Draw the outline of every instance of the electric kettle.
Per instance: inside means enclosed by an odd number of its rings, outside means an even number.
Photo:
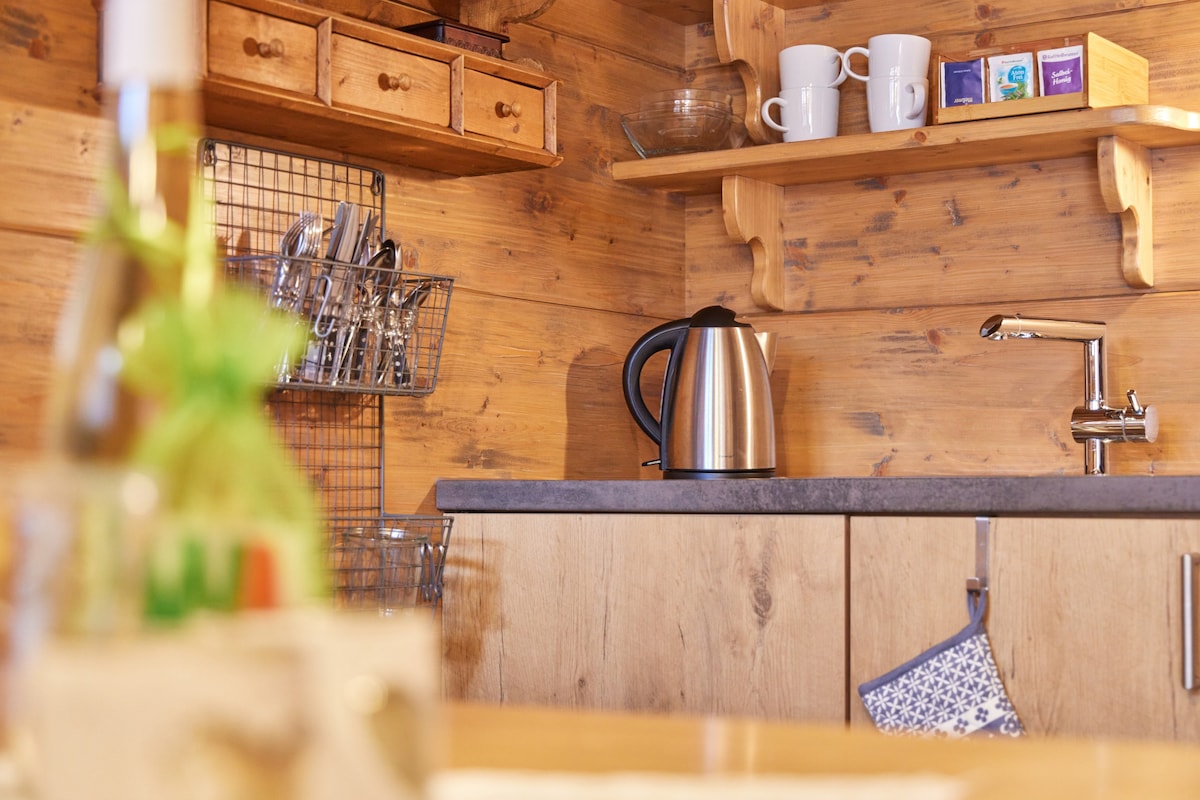
[[[775,469],[775,437],[769,373],[774,353],[775,334],[755,332],[749,324],[736,322],[734,312],[720,306],[710,306],[697,311],[691,318],[668,322],[647,332],[633,345],[623,365],[624,398],[638,426],[660,447],[660,457],[642,465],[658,464],[667,478],[730,478],[773,477]],[[660,412],[657,419],[647,406],[641,392],[641,373],[650,356],[665,350],[670,352],[665,371]]]

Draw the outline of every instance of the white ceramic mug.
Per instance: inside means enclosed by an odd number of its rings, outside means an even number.
[[[764,102],[761,112],[765,124],[783,133],[784,142],[829,138],[837,135],[840,92],[835,88],[807,86],[781,90],[780,95]],[[778,105],[781,122],[777,123],[770,114],[770,108]]]
[[[809,86],[828,88],[838,87],[845,79],[846,73],[842,54],[832,47],[816,44],[802,44],[785,48],[779,53],[780,83],[782,91]]]
[[[890,77],[928,77],[931,47],[929,40],[919,36],[904,34],[884,34],[870,37],[867,47],[850,47],[842,55],[843,66],[848,76],[866,82],[871,77],[881,78]],[[868,58],[868,74],[855,73],[851,65],[851,55],[862,54]]]
[[[871,132],[899,130],[923,127],[925,123],[928,103],[928,80],[924,77],[876,77],[867,81],[868,122]]]

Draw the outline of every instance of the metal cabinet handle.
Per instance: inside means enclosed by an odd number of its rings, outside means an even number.
[[[1189,553],[1182,556],[1182,622],[1183,656],[1183,687],[1190,691],[1197,688],[1196,660],[1196,626],[1196,598],[1193,566],[1200,563],[1200,554]]]

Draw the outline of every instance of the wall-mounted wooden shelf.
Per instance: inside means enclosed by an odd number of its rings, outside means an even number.
[[[202,83],[205,120],[210,126],[324,147],[336,151],[463,177],[557,166],[562,160],[557,144],[557,81],[546,73],[371,23],[286,0],[209,0],[201,5]]]
[[[1165,106],[1139,105],[1063,111],[1018,117],[967,122],[902,131],[846,135],[824,140],[782,143],[613,163],[612,174],[616,181],[685,194],[722,193],[726,225],[733,239],[751,244],[755,257],[753,289],[757,304],[768,309],[784,309],[782,262],[782,187],[924,172],[1054,159],[1097,154],[1102,193],[1109,211],[1121,215],[1124,251],[1123,273],[1130,286],[1145,288],[1153,285],[1151,176],[1150,149],[1200,144],[1200,113]]]

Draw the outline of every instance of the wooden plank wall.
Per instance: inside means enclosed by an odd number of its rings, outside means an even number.
[[[1195,475],[1200,466],[1196,392],[1200,369],[1195,321],[1200,305],[1200,147],[1155,150],[1153,159],[1155,287],[1147,292],[1131,289],[1121,280],[1119,222],[1104,210],[1094,158],[1077,158],[792,188],[785,193],[787,313],[759,314],[749,297],[749,248],[728,243],[716,197],[694,198],[687,209],[687,308],[720,301],[749,316],[756,326],[781,333],[773,385],[779,434],[779,472],[791,476],[851,475],[1082,474],[1082,447],[1071,440],[1070,412],[1082,400],[1082,359],[1079,344],[1038,341],[991,342],[978,337],[982,321],[999,312],[1108,322],[1109,405],[1123,405],[1129,387],[1159,410],[1162,429],[1157,443],[1111,446],[1111,473]],[[1135,8],[1106,0],[1015,1],[1002,7],[949,0],[921,4],[919,16],[907,4],[848,0],[787,12],[787,43],[822,42],[844,49],[885,31],[927,35],[938,52],[1093,31],[1149,58],[1151,102],[1200,109],[1200,67],[1192,56],[1200,44],[1200,2],[1139,3]],[[840,132],[866,133],[864,85],[850,79],[842,87]],[[688,58],[706,67],[716,61],[708,39],[694,36]]]
[[[723,302],[783,335],[775,381],[781,475],[1075,473],[1083,458],[1066,425],[1080,390],[1079,355],[1066,343],[980,341],[977,326],[991,313],[1051,314],[1110,322],[1110,393],[1117,399],[1131,385],[1163,414],[1160,443],[1113,447],[1115,472],[1191,474],[1200,468],[1200,441],[1189,433],[1200,366],[1190,325],[1200,286],[1192,256],[1200,188],[1200,150],[1189,148],[1155,152],[1157,288],[1132,291],[1119,280],[1117,223],[1103,211],[1094,163],[1074,159],[793,189],[786,192],[789,313],[758,315],[749,300],[749,252],[726,238],[716,198],[682,199],[611,183],[610,161],[635,157],[618,124],[643,91],[702,81],[733,86],[732,69],[717,65],[710,25],[679,24],[612,0],[561,0],[537,20],[509,27],[508,57],[536,60],[559,79],[559,140],[565,162],[557,169],[461,180],[382,164],[388,175],[388,230],[401,240],[408,266],[457,278],[437,391],[428,398],[393,398],[386,401],[386,509],[396,513],[431,512],[437,478],[655,478],[655,471],[637,466],[654,453],[625,410],[618,376],[627,347],[646,329],[711,302]],[[0,243],[10,255],[0,268],[5,316],[0,471],[8,484],[36,452],[54,322],[79,261],[75,239],[86,224],[110,131],[94,94],[96,21],[92,0],[0,0],[0,169]],[[1200,43],[1200,0],[1118,7],[1115,2],[1017,0],[1003,8],[948,0],[922,5],[921,22],[898,4],[844,0],[787,12],[788,39],[850,46],[884,30],[926,33],[945,49],[1094,30],[1150,58],[1152,101],[1200,109],[1200,68],[1189,58]],[[388,7],[397,20],[429,12],[431,4],[330,0],[338,10],[366,17]],[[865,131],[861,86],[847,85],[843,97],[842,132]],[[304,150],[302,130],[293,141],[268,144]]]
[[[550,11],[540,25],[512,25],[506,56],[537,61],[559,79],[558,137],[566,162],[558,169],[463,180],[375,163],[387,173],[387,230],[401,242],[407,266],[456,278],[437,391],[428,398],[389,398],[386,403],[386,510],[395,513],[433,512],[433,485],[439,476],[514,477],[634,477],[649,450],[625,409],[620,390],[620,366],[631,341],[661,319],[683,314],[684,202],[655,193],[614,186],[607,178],[612,159],[636,157],[620,129],[619,114],[634,107],[643,89],[683,85],[684,28],[608,0],[594,0],[583,15],[569,7]],[[0,473],[8,485],[36,456],[56,317],[80,261],[76,242],[94,207],[94,182],[107,151],[110,132],[96,97],[96,14],[92,0],[1,0],[0,10],[0,105],[0,166],[6,177],[0,188],[0,245],[10,255],[0,268],[1,306],[6,313],[0,340],[6,354],[0,422]],[[398,24],[430,11],[430,5],[327,0],[336,11]],[[298,130],[292,142],[270,142],[228,131],[211,132],[253,143],[337,158],[341,155],[309,150]]]

